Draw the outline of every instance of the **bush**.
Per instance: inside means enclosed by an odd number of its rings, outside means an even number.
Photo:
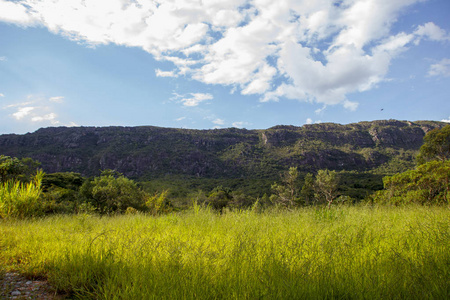
[[[104,214],[118,212],[120,213],[125,212],[128,207],[132,207],[139,210],[145,209],[145,193],[139,188],[135,182],[121,175],[117,178],[112,175],[102,175],[104,176],[97,177],[89,184],[91,189],[90,190],[92,204],[97,208],[97,211]]]
[[[42,204],[40,201],[40,196],[42,192],[41,184],[44,172],[40,171],[31,182],[25,183],[18,181],[11,180],[1,183],[0,188],[0,217],[5,219],[8,218],[22,218],[38,216],[42,214]]]
[[[156,215],[159,214],[163,212],[168,212],[170,209],[170,205],[167,199],[168,190],[166,190],[161,193],[160,194],[156,193],[152,196],[146,196],[147,200],[146,200],[145,204],[149,211],[152,215]]]

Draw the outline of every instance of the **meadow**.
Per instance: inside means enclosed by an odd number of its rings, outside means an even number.
[[[32,276],[44,277],[60,291],[68,291],[74,299],[450,299],[450,210],[445,207],[412,206],[404,207],[372,206],[350,206],[334,207],[330,210],[319,207],[309,207],[292,210],[272,210],[260,213],[249,210],[219,214],[197,206],[188,211],[155,217],[143,214],[122,215],[106,217],[85,214],[71,215],[56,215],[43,218],[0,220],[0,274],[13,270]]]

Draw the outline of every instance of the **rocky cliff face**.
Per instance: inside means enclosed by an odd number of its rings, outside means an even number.
[[[232,177],[253,176],[262,177],[274,175],[290,166],[298,166],[301,171],[312,171],[325,168],[339,170],[371,170],[396,159],[411,163],[413,155],[420,147],[425,133],[431,129],[444,127],[445,123],[435,122],[406,122],[391,120],[341,125],[328,123],[302,126],[278,126],[265,130],[226,129],[214,130],[192,130],[151,127],[70,127],[46,128],[23,135],[0,135],[0,154],[19,157],[31,157],[41,162],[45,172],[73,171],[86,175],[97,175],[102,169],[114,169],[130,177],[138,178],[147,177],[156,177],[172,174],[178,174],[202,177]]]

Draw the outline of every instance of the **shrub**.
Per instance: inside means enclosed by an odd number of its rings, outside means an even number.
[[[144,208],[145,200],[145,193],[139,188],[135,182],[121,175],[117,178],[112,175],[104,175],[96,178],[90,183],[90,189],[92,204],[97,208],[98,212],[102,213],[125,212],[128,207],[132,207],[139,210]]]
[[[42,192],[41,184],[44,172],[40,171],[31,182],[25,183],[18,181],[11,180],[1,183],[0,188],[0,217],[5,219],[8,218],[22,218],[38,216],[42,213],[42,204],[40,201],[40,196]]]
[[[168,191],[166,190],[161,193],[160,194],[156,193],[152,196],[146,196],[147,198],[145,204],[149,211],[152,215],[156,215],[168,209],[169,205],[167,201],[167,197]]]

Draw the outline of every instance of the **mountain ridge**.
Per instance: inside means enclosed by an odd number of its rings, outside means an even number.
[[[299,126],[279,125],[266,129],[256,129],[252,130],[233,128],[203,130],[199,129],[182,129],[151,126],[67,127],[54,127],[42,128],[32,133],[0,135],[0,154],[19,157],[30,157],[41,162],[44,171],[51,173],[72,171],[88,176],[98,175],[102,169],[114,169],[129,177],[140,179],[160,177],[168,175],[178,175],[210,178],[273,177],[291,166],[297,166],[301,172],[313,172],[321,169],[367,171],[382,170],[383,166],[396,165],[400,169],[413,165],[415,155],[423,142],[423,136],[429,131],[435,128],[442,128],[446,123],[434,121],[417,121],[379,120],[347,124],[323,123]]]

